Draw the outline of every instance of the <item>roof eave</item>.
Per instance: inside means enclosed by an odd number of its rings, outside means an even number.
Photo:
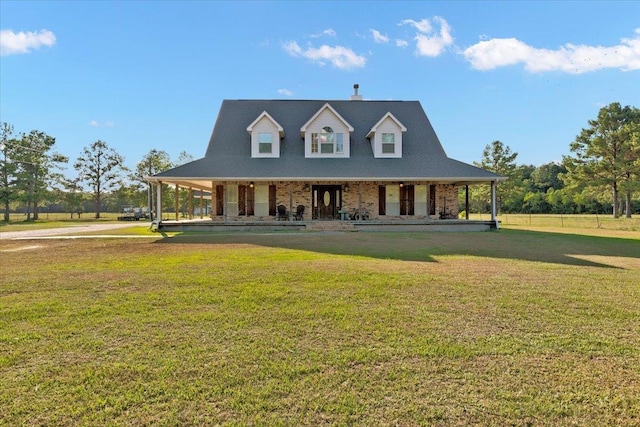
[[[347,182],[370,181],[408,181],[444,182],[461,183],[471,183],[504,182],[509,178],[503,176],[489,177],[410,177],[406,176],[384,177],[364,177],[342,176],[326,176],[318,177],[314,176],[304,177],[277,176],[271,177],[191,177],[151,176],[147,176],[143,178],[149,182],[193,181],[252,181],[256,182],[265,181],[290,181],[294,182],[315,181],[343,181]]]

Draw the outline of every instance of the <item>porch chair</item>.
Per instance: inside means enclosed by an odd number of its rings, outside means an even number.
[[[304,205],[298,205],[296,211],[294,218],[297,221],[302,221],[303,219],[305,207]]]
[[[279,221],[284,221],[288,220],[288,217],[286,207],[283,205],[278,205],[277,208],[277,212],[276,219]]]
[[[370,216],[368,211],[365,207],[359,210],[355,208],[354,207],[353,212],[350,216],[350,219],[356,221],[361,220],[359,219],[365,220],[369,220]]]

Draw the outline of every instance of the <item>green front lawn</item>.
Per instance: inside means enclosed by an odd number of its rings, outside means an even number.
[[[187,234],[157,239],[124,239],[0,241],[0,425],[364,425],[639,425],[640,411],[640,239],[506,229],[496,233],[291,233],[220,235]]]

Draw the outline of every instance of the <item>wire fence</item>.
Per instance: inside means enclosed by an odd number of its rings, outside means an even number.
[[[615,218],[611,215],[587,214],[577,214],[573,215],[561,214],[503,214],[496,217],[502,225],[542,227],[571,228],[598,228],[616,230],[640,231],[640,217],[624,218],[626,217]],[[472,214],[469,219],[490,219],[490,214]]]

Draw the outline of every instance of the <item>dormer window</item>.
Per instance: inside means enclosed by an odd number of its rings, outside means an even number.
[[[303,125],[301,129],[301,136],[305,142],[305,157],[325,157],[340,158],[349,157],[349,149],[350,133],[353,132],[353,127],[332,107],[327,103],[310,118],[308,122]]]
[[[367,135],[371,142],[374,157],[379,158],[402,158],[402,134],[407,131],[406,127],[389,112],[387,112],[370,131]]]
[[[344,152],[344,141],[342,133],[335,133],[331,127],[325,126],[320,133],[312,133],[311,149],[311,153],[334,154],[332,153],[341,154]]]
[[[265,111],[260,115],[246,128],[251,136],[251,157],[279,157],[280,153],[280,141],[284,136],[284,130],[282,126]]]

